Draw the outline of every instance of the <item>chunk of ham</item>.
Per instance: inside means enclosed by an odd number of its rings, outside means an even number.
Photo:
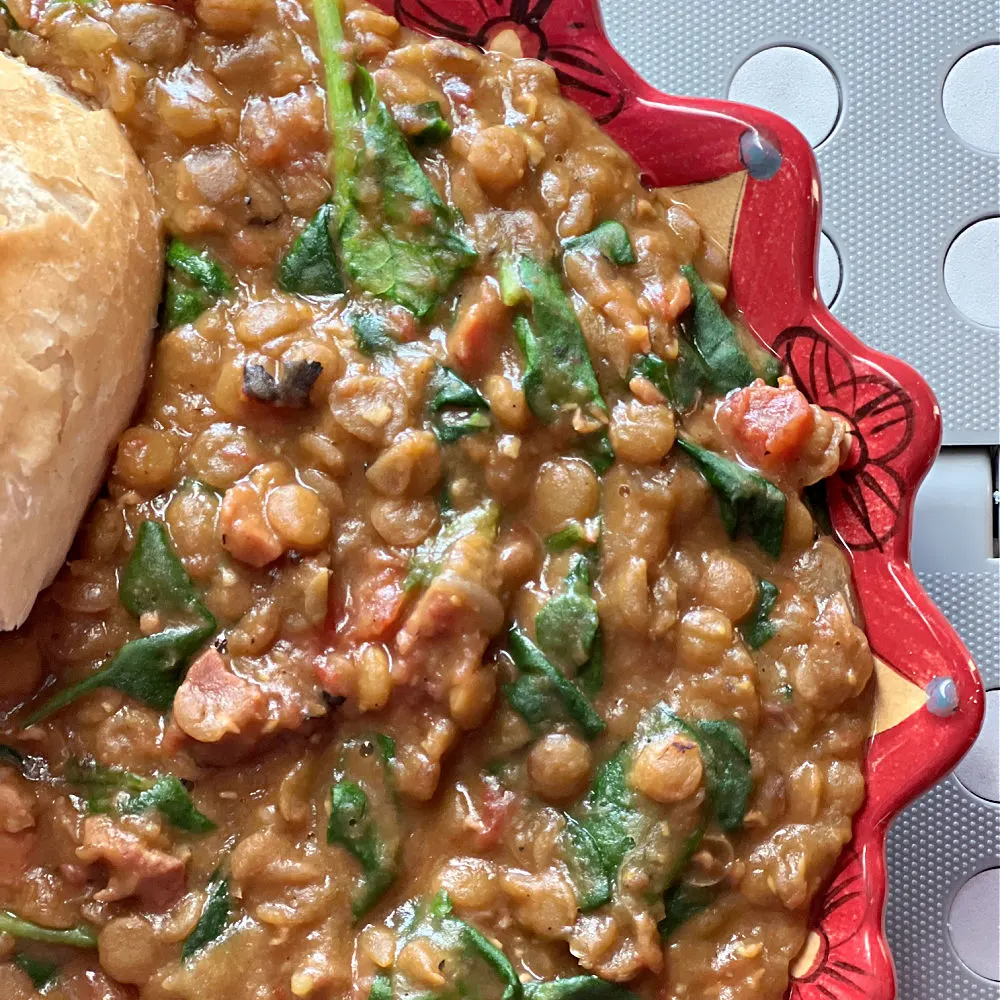
[[[257,685],[233,673],[219,652],[213,647],[201,654],[190,667],[184,680],[174,697],[173,708],[173,720],[186,735],[201,743],[216,743],[230,735],[238,735],[260,729],[267,718],[267,699]]]
[[[240,561],[256,568],[262,568],[279,557],[284,551],[284,546],[266,519],[261,495],[250,481],[240,481],[227,490],[220,505],[219,520],[220,539],[224,548]]]
[[[38,839],[35,829],[35,799],[26,781],[12,768],[0,767],[0,886],[16,886],[24,877],[31,865],[31,860]]]
[[[481,374],[487,365],[496,357],[499,341],[510,325],[510,311],[501,300],[499,289],[494,279],[486,278],[480,284],[471,298],[464,302],[456,322],[448,336],[447,344],[449,353],[463,373],[474,375]]]
[[[0,771],[0,832],[16,834],[35,826],[35,799],[28,784],[17,772],[10,768],[2,767]]]
[[[81,861],[91,864],[105,864],[109,874],[107,886],[95,894],[97,901],[110,902],[135,896],[152,909],[161,910],[172,904],[183,892],[185,887],[185,862],[172,854],[151,846],[138,834],[120,827],[107,815],[88,816],[84,823],[83,842],[76,852]]]
[[[483,654],[490,640],[503,626],[505,609],[495,594],[498,589],[495,546],[492,540],[477,531],[456,540],[449,550],[442,567],[413,606],[396,638],[397,657],[393,667],[394,680],[408,684],[420,677],[432,695],[439,699],[453,685],[479,666]]]
[[[325,139],[324,104],[323,95],[316,87],[309,85],[300,90],[276,97],[251,97],[246,103],[241,117],[239,142],[249,162],[255,166],[273,167],[294,162],[309,153],[320,149]],[[227,17],[232,17],[232,5],[226,4]]]
[[[37,841],[37,832],[33,829],[27,829],[16,833],[0,832],[0,886],[14,887],[21,883],[32,865],[32,860]]]

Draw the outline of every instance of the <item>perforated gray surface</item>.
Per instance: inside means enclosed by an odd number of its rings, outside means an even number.
[[[645,78],[667,92],[730,98],[762,105],[791,119],[814,145],[823,180],[824,212],[819,267],[820,291],[840,320],[868,343],[910,361],[930,381],[942,405],[946,445],[1000,445],[1000,338],[997,301],[998,245],[998,4],[994,0],[725,0],[706,8],[669,0],[602,0],[610,39]],[[899,1000],[994,1000],[1000,996],[1000,804],[990,801],[1000,767],[994,740],[980,739],[961,770],[970,790],[952,774],[903,813],[890,830],[887,929],[897,966]],[[992,557],[990,459],[984,449],[955,449],[941,455],[916,510],[914,559],[926,587],[967,643],[992,691],[994,729],[1000,676],[1000,561]]]
[[[997,689],[1000,685],[1000,573],[995,560],[993,567],[978,573],[920,573],[921,583],[959,633],[978,666],[986,689]]]
[[[930,381],[942,404],[947,444],[988,444],[997,442],[1000,407],[1000,348],[996,329],[971,322],[958,311],[944,288],[944,257],[954,238],[976,220],[997,216],[998,157],[969,147],[945,121],[941,92],[948,70],[965,52],[998,39],[996,0],[725,0],[709,8],[663,0],[605,0],[603,8],[610,38],[645,78],[671,93],[726,97],[734,75],[755,52],[782,44],[815,53],[833,70],[840,92],[840,112],[832,133],[817,149],[824,190],[824,228],[840,252],[844,279],[833,308],[839,319],[869,344],[908,360]]]
[[[949,778],[926,794],[893,826],[888,843],[888,857],[892,873],[892,887],[887,906],[886,925],[896,964],[899,1000],[997,1000],[998,986],[967,972],[954,952],[947,928],[949,912],[956,888],[976,873],[997,864],[997,838],[986,807],[970,810],[964,792]]]
[[[899,1000],[994,1000],[1000,993],[998,985],[972,973],[956,954],[955,941],[963,933],[962,914],[953,915],[951,911],[957,892],[973,875],[1000,866],[1000,806],[971,795],[952,774],[901,814],[890,831],[887,848],[890,880],[886,925],[896,962]],[[987,571],[979,573],[930,573],[921,577],[925,588],[955,626],[980,667],[987,690],[1000,688],[1000,573]],[[988,914],[972,914],[981,927]],[[996,942],[997,927],[991,928]]]

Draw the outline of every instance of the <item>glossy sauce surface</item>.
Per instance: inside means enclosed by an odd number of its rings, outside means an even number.
[[[352,5],[344,19],[347,64],[371,71],[377,96],[468,250],[422,303],[388,281],[373,295],[371,262],[342,295],[282,291],[282,260],[332,196],[323,67],[310,12],[295,2],[17,6],[4,45],[115,112],[153,178],[168,233],[218,266],[227,280],[192,319],[161,331],[144,398],[65,568],[21,631],[0,638],[0,742],[17,753],[0,758],[0,909],[47,928],[92,927],[97,948],[67,949],[0,933],[0,996],[34,996],[25,958],[57,963],[47,995],[68,998],[312,998],[548,994],[531,984],[593,974],[643,997],[778,1000],[805,935],[809,901],[846,843],[864,792],[860,758],[870,727],[871,654],[855,616],[847,564],[804,491],[835,471],[849,444],[840,419],[809,405],[789,381],[732,386],[733,365],[776,380],[767,358],[738,328],[721,361],[703,337],[726,296],[727,261],[681,205],[642,187],[633,164],[505,32],[487,53],[407,34],[386,14]],[[25,729],[27,715],[106,664],[127,644],[172,629],[205,630],[166,672],[174,681],[161,703],[126,684],[98,687]],[[413,246],[427,237],[437,202],[424,196],[404,220],[393,219],[377,156],[361,163],[352,196],[369,234],[382,225]],[[120,771],[153,781],[172,774],[211,827],[131,799]],[[630,247],[569,242],[611,222]],[[150,589],[156,545],[174,574],[172,589]],[[690,395],[679,384],[693,337],[702,356]],[[451,135],[420,135],[435,101]],[[327,226],[344,265],[346,229]],[[726,463],[714,482],[703,448]],[[176,289],[201,295],[176,265]],[[569,999],[597,996],[589,979]]]

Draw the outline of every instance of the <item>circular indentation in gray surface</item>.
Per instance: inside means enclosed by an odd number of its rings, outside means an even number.
[[[767,109],[787,119],[800,130],[814,148],[830,135],[839,116],[841,100],[840,88],[833,72],[827,64],[810,52],[794,46],[776,46],[754,53],[738,68],[731,81],[728,93],[729,99]]]
[[[953,946],[961,961],[976,974],[993,981],[1000,981],[1000,949],[998,945],[998,928],[1000,924],[1000,868],[992,868],[975,875],[960,888],[951,905],[948,924]]]
[[[955,774],[963,786],[979,797],[994,802],[1000,802],[1000,690],[991,690],[986,693],[986,708],[983,727],[974,745],[956,768]]]
[[[944,281],[947,292],[955,307],[972,322],[991,328],[997,328],[1000,305],[997,276],[1000,265],[1000,219],[993,217],[974,222],[957,235],[946,253],[944,267]]]
[[[818,263],[818,283],[821,296],[828,307],[832,306],[838,295],[841,287],[843,271],[840,255],[835,243],[824,230],[820,236]]]
[[[1000,45],[991,44],[979,47],[963,55],[950,70],[945,81],[942,94],[942,104],[946,120],[957,135],[971,146],[982,151],[995,154],[1000,150]]]

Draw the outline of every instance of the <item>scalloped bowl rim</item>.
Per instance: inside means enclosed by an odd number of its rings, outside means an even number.
[[[821,934],[828,930],[827,951],[843,945],[856,963],[842,966],[865,980],[844,984],[844,974],[833,969],[824,981],[822,968],[793,979],[789,992],[797,1000],[866,996],[870,1000],[893,1000],[896,981],[883,925],[886,888],[885,837],[891,817],[950,770],[973,743],[983,720],[984,700],[982,681],[967,650],[917,581],[909,559],[914,497],[941,444],[941,412],[929,385],[909,364],[868,346],[839,323],[822,301],[815,277],[822,217],[817,161],[807,140],[788,122],[771,112],[726,100],[670,96],[643,80],[608,40],[597,0],[494,0],[493,17],[487,17],[486,0],[378,0],[410,28],[475,44],[487,38],[485,26],[512,27],[554,65],[567,95],[595,115],[604,130],[646,170],[638,148],[657,140],[657,129],[668,117],[682,140],[674,149],[681,161],[677,177],[657,179],[658,186],[699,183],[747,169],[738,156],[739,136],[749,129],[777,146],[783,163],[771,180],[748,180],[736,224],[732,257],[732,295],[756,336],[771,346],[786,338],[787,362],[794,364],[799,335],[813,337],[808,364],[826,369],[847,366],[848,380],[828,378],[825,389],[835,397],[847,386],[857,394],[897,392],[888,404],[870,398],[858,409],[896,407],[906,415],[908,435],[879,469],[898,485],[899,499],[867,521],[872,541],[847,539],[835,517],[835,531],[849,557],[872,648],[899,674],[922,688],[934,676],[950,676],[956,684],[959,709],[943,719],[921,708],[869,742],[865,759],[867,786],[865,802],[855,817],[854,833],[813,913]],[[787,246],[788,260],[772,244],[770,229],[750,233],[751,227],[772,223],[764,208],[773,208]],[[868,434],[855,425],[855,433],[866,450],[889,431]],[[753,291],[781,273],[771,302]],[[477,34],[459,18],[477,10],[481,13]],[[694,151],[684,143],[694,132],[711,140]],[[845,918],[846,900],[862,909]],[[627,133],[633,125],[642,126],[637,138]],[[410,5],[420,8],[420,17],[409,16]]]

